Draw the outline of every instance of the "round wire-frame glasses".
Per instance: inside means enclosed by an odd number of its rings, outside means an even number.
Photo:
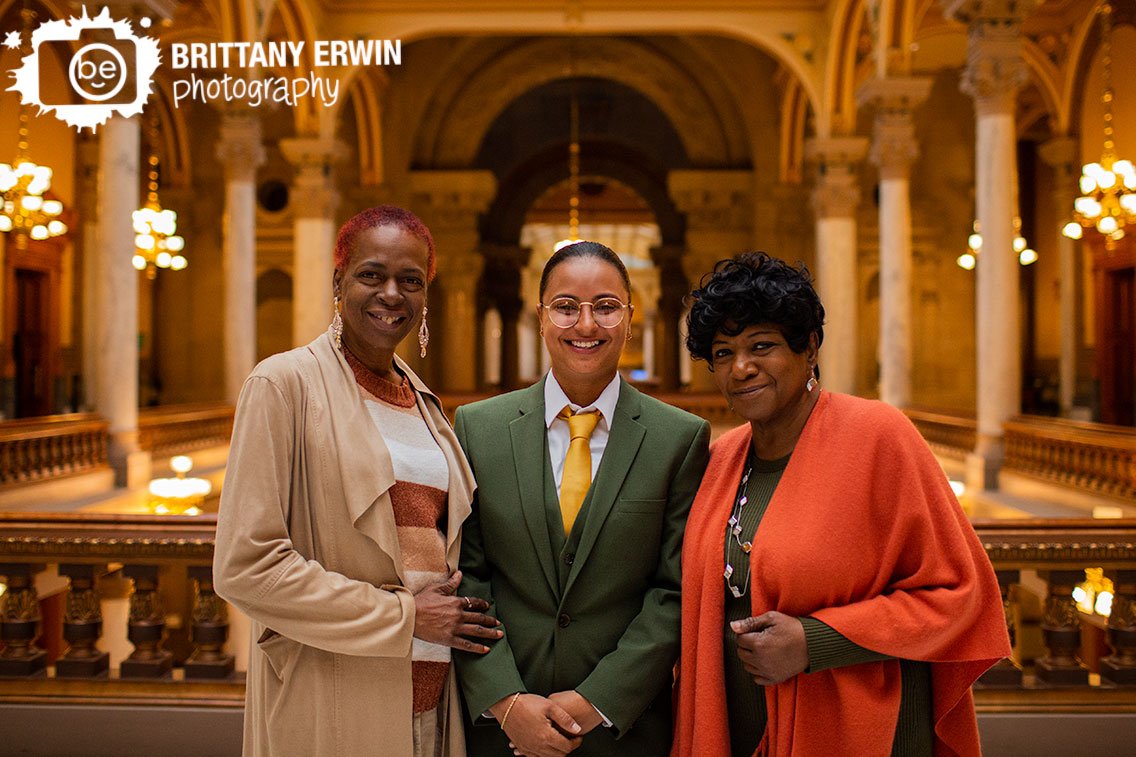
[[[559,328],[570,328],[576,325],[585,306],[590,308],[593,321],[601,328],[612,328],[618,326],[624,318],[628,305],[613,297],[601,298],[593,302],[581,301],[568,297],[561,297],[542,307],[546,310],[551,323]]]

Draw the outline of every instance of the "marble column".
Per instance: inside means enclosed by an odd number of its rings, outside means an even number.
[[[856,214],[860,199],[860,188],[856,168],[867,153],[868,141],[860,136],[811,140],[806,146],[807,157],[817,166],[817,177],[812,200],[816,219],[816,285],[826,312],[825,336],[819,355],[822,385],[829,390],[851,394],[856,392],[859,293],[857,227]]]
[[[256,362],[256,170],[266,159],[262,144],[259,116],[249,108],[229,107],[222,113],[220,136],[217,147],[217,154],[225,173],[225,208],[223,220],[225,299],[225,324],[224,343],[226,400],[235,404],[245,379]]]
[[[518,367],[519,381],[522,386],[532,383],[542,375],[540,362],[542,342],[539,332],[539,321],[536,308],[539,304],[539,282],[542,263],[531,259],[521,272],[521,298],[522,302],[518,322]]]
[[[946,3],[947,16],[968,25],[969,40],[967,64],[962,76],[962,89],[974,97],[976,110],[976,212],[984,242],[976,267],[977,379],[977,446],[967,461],[967,485],[971,490],[995,488],[1003,456],[1003,423],[1021,410],[1021,331],[1018,260],[1013,245],[1017,190],[1015,103],[1017,92],[1028,81],[1028,70],[1023,55],[1021,27],[1022,18],[1037,5],[1037,0],[956,0]]]
[[[332,279],[334,268],[333,257],[335,236],[337,231],[335,214],[340,198],[335,186],[332,170],[333,164],[343,157],[346,151],[340,143],[330,138],[305,137],[281,140],[280,147],[285,157],[297,170],[292,186],[290,204],[295,209],[293,235],[293,344],[299,346],[307,343],[326,330],[331,322],[333,303]]]
[[[919,153],[912,116],[914,108],[926,99],[932,85],[929,78],[891,77],[870,80],[858,92],[858,102],[876,106],[870,158],[879,168],[879,301],[880,313],[878,355],[880,367],[879,395],[881,400],[898,407],[911,405],[912,340],[913,316],[911,301],[912,273],[910,177],[911,167]]]
[[[677,208],[686,215],[686,247],[682,265],[690,289],[696,288],[706,273],[711,272],[718,261],[753,249],[753,206],[754,176],[752,171],[736,170],[678,170],[668,174],[668,191]],[[695,366],[690,373],[689,385],[692,391],[718,392],[706,366]]]
[[[496,179],[490,171],[413,171],[410,177],[413,209],[429,227],[434,238],[438,257],[437,277],[441,285],[442,301],[437,311],[432,298],[430,322],[441,335],[439,348],[456,357],[443,362],[444,372],[439,383],[446,391],[471,392],[477,389],[477,360],[456,358],[478,342],[477,290],[485,260],[480,253],[479,215],[486,210],[496,193]]]
[[[138,120],[114,116],[100,129],[99,151],[97,246],[91,250],[96,319],[93,348],[97,356],[94,375],[96,410],[109,421],[108,456],[119,486],[144,486],[150,478],[150,455],[138,446],[138,301],[139,274],[130,263],[135,250],[132,214],[139,206],[140,129]]]
[[[97,221],[98,213],[100,150],[99,134],[81,130],[77,142],[76,158],[79,165],[77,173],[76,212],[83,221],[81,225],[82,309],[82,410],[92,411],[99,405],[96,393],[99,355],[97,348],[99,323],[101,319],[97,281],[100,225]]]
[[[1060,324],[1059,393],[1061,415],[1067,417],[1072,414],[1076,390],[1076,369],[1078,342],[1077,293],[1079,279],[1077,261],[1077,242],[1062,234],[1062,228],[1070,220],[1073,201],[1078,194],[1079,160],[1079,142],[1072,137],[1062,136],[1050,140],[1041,146],[1040,155],[1045,162],[1052,167],[1054,172],[1053,199],[1056,215],[1055,222],[1058,260],[1059,302]]]

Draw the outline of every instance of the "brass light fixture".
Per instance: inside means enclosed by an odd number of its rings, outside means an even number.
[[[973,270],[977,264],[977,259],[983,244],[979,221],[975,220],[972,227],[972,232],[967,239],[968,250],[959,256],[956,261],[957,265],[966,270]],[[1014,228],[1013,248],[1018,257],[1019,264],[1025,267],[1034,263],[1038,260],[1038,253],[1028,246],[1028,241],[1021,235],[1021,217],[1015,216],[1013,220]]]
[[[1115,149],[1113,119],[1114,93],[1112,87],[1111,55],[1112,7],[1106,0],[1100,8],[1102,35],[1102,63],[1104,86],[1102,101],[1104,108],[1104,143],[1100,161],[1083,165],[1080,181],[1081,195],[1074,202],[1073,219],[1063,229],[1063,234],[1073,239],[1082,239],[1084,229],[1093,229],[1104,237],[1106,249],[1113,249],[1116,243],[1125,236],[1127,225],[1136,224],[1136,168],[1130,160],[1118,158]]]
[[[21,103],[19,113],[19,127],[16,154],[11,164],[0,162],[0,232],[9,232],[39,241],[67,233],[67,226],[59,217],[63,211],[63,205],[59,200],[44,196],[51,188],[52,168],[35,164],[30,158],[28,140],[30,113],[30,105]],[[23,24],[21,40],[28,36],[36,13],[25,7],[21,12]]]
[[[568,237],[556,243],[553,250],[558,250],[563,247],[579,241],[580,169],[579,103],[577,93],[575,51],[573,46],[571,53],[569,74],[570,78],[570,135],[568,163],[569,173],[569,230]]]
[[[155,279],[158,268],[166,268],[177,271],[187,267],[187,261],[182,252],[184,248],[184,239],[177,234],[177,215],[175,211],[163,208],[158,198],[159,160],[157,153],[157,120],[155,116],[150,125],[150,147],[147,203],[132,214],[136,251],[131,261],[136,270],[145,271],[149,279]]]

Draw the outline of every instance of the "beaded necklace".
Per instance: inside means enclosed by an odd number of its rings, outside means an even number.
[[[748,502],[747,484],[753,468],[751,451],[747,457],[747,466],[740,483],[728,524],[729,532],[728,538],[732,538],[741,549],[744,555],[748,556],[752,549],[752,541],[748,540],[743,542],[741,538],[742,527],[741,520],[743,511]],[[747,559],[744,585],[740,588],[733,583],[732,579],[736,571],[729,559],[729,550],[726,549],[726,565],[723,575],[727,585],[734,598],[739,598],[749,591],[751,570]]]

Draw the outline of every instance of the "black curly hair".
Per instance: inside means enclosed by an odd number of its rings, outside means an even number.
[[[733,337],[752,325],[767,323],[777,326],[793,351],[799,354],[808,348],[810,335],[816,332],[818,348],[823,340],[824,308],[811,282],[810,273],[802,262],[795,267],[763,252],[749,252],[717,263],[713,271],[702,278],[699,288],[691,293],[692,305],[686,321],[687,330],[686,345],[692,356],[711,362],[713,340],[719,332]]]

